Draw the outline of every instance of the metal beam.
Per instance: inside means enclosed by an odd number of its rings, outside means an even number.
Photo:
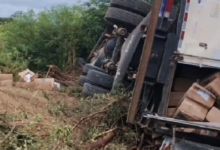
[[[129,109],[127,120],[128,123],[134,123],[135,117],[137,112],[137,108],[139,103],[139,100],[146,72],[148,64],[154,39],[155,32],[157,24],[159,14],[161,6],[162,0],[154,0],[151,12],[150,22],[147,31],[147,37],[146,37],[140,62],[137,75],[135,84],[132,97],[131,103]]]

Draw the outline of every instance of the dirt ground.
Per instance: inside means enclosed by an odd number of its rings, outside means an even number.
[[[72,115],[68,113],[68,108],[71,108],[77,100],[76,98],[68,96],[68,94],[56,91],[37,91],[19,88],[13,87],[0,87],[0,149],[6,149],[13,150],[13,149],[17,150],[17,148],[20,144],[17,140],[17,136],[21,134],[21,133],[30,136],[36,136],[36,139],[39,139],[38,143],[30,143],[30,149],[35,149],[34,147],[38,147],[36,149],[52,149],[52,147],[44,148],[41,146],[35,146],[39,143],[43,145],[43,141],[47,143],[52,141],[56,142],[58,137],[62,134],[67,131],[66,127],[69,125],[68,131],[71,132],[71,127],[76,121]],[[7,127],[8,131],[1,129],[1,125]],[[14,132],[9,135],[13,137],[7,137],[10,130]],[[15,140],[12,144],[10,142],[11,138]],[[14,131],[12,127],[16,127],[16,132]],[[12,149],[12,145],[17,145],[15,146]],[[5,124],[1,124],[1,122],[5,122]],[[45,140],[46,137],[49,141]],[[42,140],[38,138],[42,138]]]
[[[32,116],[37,115],[35,114],[40,114],[46,118],[52,118],[51,114],[48,111],[48,110],[52,103],[61,102],[67,103],[69,105],[73,105],[73,104],[76,100],[75,98],[71,97],[70,98],[67,94],[54,91],[36,91],[13,87],[0,87],[0,113],[4,113],[17,114],[21,112],[26,113],[27,113]]]
[[[110,150],[127,149],[127,144],[131,143],[135,137],[133,130],[126,127],[123,122],[123,117],[127,111],[127,101],[128,95],[123,91],[117,90],[116,93],[110,93],[106,95],[97,95],[92,98],[88,97],[84,97],[80,94],[82,87],[75,85],[59,91],[39,91],[13,87],[0,87],[0,150],[75,150],[88,149],[88,147],[94,147],[94,144],[90,145],[90,144],[100,140],[110,131],[117,131],[114,140],[105,147],[105,149]],[[101,140],[101,143],[99,147],[103,145]]]

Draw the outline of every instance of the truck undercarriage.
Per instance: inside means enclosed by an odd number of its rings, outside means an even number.
[[[170,109],[170,101],[172,93],[186,93],[194,81],[198,83],[203,79],[219,71],[219,67],[201,67],[184,63],[184,57],[188,54],[183,54],[178,51],[179,44],[183,35],[184,22],[186,21],[186,7],[187,9],[190,1],[182,0],[179,5],[178,10],[172,9],[173,0],[162,0],[154,1],[153,6],[142,1],[134,2],[134,4],[145,4],[146,9],[144,13],[133,9],[125,4],[128,4],[123,1],[126,9],[122,10],[121,4],[116,0],[112,0],[111,5],[106,15],[105,20],[111,24],[117,24],[113,27],[106,28],[96,45],[92,51],[89,57],[90,64],[85,64],[83,72],[83,76],[81,76],[80,84],[83,85],[83,93],[90,96],[96,93],[106,93],[113,89],[117,88],[118,85],[122,84],[133,93],[127,119],[128,123],[139,125],[146,135],[157,134],[165,137],[161,149],[171,146],[174,149],[185,150],[202,149],[206,150],[213,149],[219,149],[220,145],[218,136],[212,136],[205,134],[201,135],[200,133],[192,132],[186,132],[186,129],[196,129],[219,133],[220,129],[220,123],[192,121],[186,119],[172,118],[167,116],[168,109]],[[133,22],[130,20],[120,20],[119,17],[113,19],[111,15],[112,10],[123,11],[130,11],[126,13],[132,18],[136,15],[140,16]],[[177,80],[181,79],[193,81],[187,88],[182,91],[176,90],[184,87],[183,83],[178,85]],[[176,110],[180,102],[175,105]],[[166,14],[172,10],[171,15]],[[209,145],[202,145],[202,143]]]

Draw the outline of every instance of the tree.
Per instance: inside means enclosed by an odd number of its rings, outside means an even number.
[[[38,14],[34,13],[34,11],[22,12],[18,12],[13,15],[11,21],[4,24],[0,30],[0,37],[3,42],[0,43],[0,58],[1,56],[0,64],[7,66],[12,66],[16,63],[17,68],[28,67],[34,71],[37,70],[44,70],[48,64],[54,64],[63,69],[73,66],[76,56],[82,56],[86,57],[88,53],[92,49],[101,33],[104,29],[105,24],[104,23],[103,18],[107,8],[104,2],[91,1],[81,6],[68,6],[60,5],[52,7],[43,11]]]

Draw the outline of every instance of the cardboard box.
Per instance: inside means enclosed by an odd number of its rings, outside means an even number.
[[[208,108],[195,101],[190,99],[191,98],[185,97],[184,99],[174,114],[173,117],[179,119],[191,121],[204,121],[205,118],[208,112]]]
[[[17,82],[16,81],[15,86],[20,87],[28,88],[38,90],[56,90],[60,88],[58,87],[57,86],[54,81],[54,78],[38,78],[40,79],[36,79],[32,82]]]
[[[212,93],[219,99],[220,97],[220,78],[216,78],[216,79],[209,83],[205,88]]]
[[[206,117],[206,120],[210,122],[216,122],[220,123],[220,110],[215,107],[212,107],[212,108],[208,113]]]
[[[176,78],[174,82],[173,89],[174,91],[181,92],[185,92],[191,87],[194,82],[193,80],[186,79],[180,78]]]
[[[35,89],[36,85],[36,83],[34,82],[28,82],[30,83],[24,82],[16,82],[13,84],[17,87],[21,87],[26,88]]]
[[[6,87],[10,86],[9,87],[13,86],[13,80],[3,80],[5,81],[0,81],[0,86],[8,86]]]
[[[200,84],[194,83],[191,87],[186,93],[185,96],[191,99],[192,100],[196,101],[197,103],[201,104],[209,109],[214,105],[216,98],[215,96],[206,89],[199,85]]]
[[[168,106],[170,107],[174,107],[178,106],[182,99],[185,93],[186,92],[171,92]]]
[[[177,108],[168,108],[167,111],[167,117],[172,117],[175,112]]]
[[[35,89],[44,90],[53,90],[54,88],[54,80],[55,82],[54,78],[39,78],[41,79],[36,79],[34,80],[35,84],[36,84]]]
[[[31,76],[32,78],[35,74],[35,73],[28,69],[27,69],[19,73],[18,74],[19,78],[20,76],[19,82],[31,82]]]
[[[11,74],[0,74],[0,81],[8,80],[12,80],[13,82],[13,75]]]

